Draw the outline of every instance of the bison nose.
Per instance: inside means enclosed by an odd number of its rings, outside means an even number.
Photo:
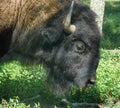
[[[87,82],[86,86],[89,87],[93,86],[96,82],[96,80],[94,79],[89,79]]]

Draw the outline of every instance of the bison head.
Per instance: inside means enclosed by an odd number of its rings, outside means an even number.
[[[79,6],[81,5],[77,2],[75,7],[73,9],[74,2],[73,0],[69,11],[69,12],[65,17],[63,21],[63,23],[64,33],[61,35],[64,35],[64,39],[60,44],[58,49],[56,49],[56,52],[54,56],[53,62],[51,66],[52,68],[51,73],[53,77],[52,81],[53,79],[52,85],[53,83],[57,90],[57,92],[63,91],[62,92],[72,85],[74,85],[78,87],[85,87],[93,85],[96,81],[96,71],[98,64],[99,60],[99,56],[100,38],[100,34],[97,27],[93,13],[94,14],[89,8],[84,6],[82,7]],[[87,9],[87,14],[86,12]]]

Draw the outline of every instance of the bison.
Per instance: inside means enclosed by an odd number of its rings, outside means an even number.
[[[0,53],[1,61],[5,60],[12,57],[12,56],[20,54],[20,55],[29,56],[33,61],[38,64],[43,63],[45,67],[49,70],[49,81],[55,91],[59,93],[63,93],[67,90],[73,85],[84,88],[85,87],[93,85],[96,81],[96,71],[99,61],[99,56],[100,56],[99,52],[101,36],[96,23],[95,19],[96,15],[90,8],[78,0],[1,0],[0,3]]]

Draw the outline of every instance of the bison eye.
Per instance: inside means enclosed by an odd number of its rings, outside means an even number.
[[[79,53],[83,53],[84,52],[86,48],[85,44],[81,41],[77,41],[76,43],[75,41],[74,48],[75,52]]]

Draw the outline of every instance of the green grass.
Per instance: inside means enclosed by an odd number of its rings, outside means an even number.
[[[9,63],[6,63],[0,67],[0,95],[2,97],[8,97],[16,95],[20,95],[19,96],[24,98],[28,96],[31,96],[31,92],[38,90],[40,88],[41,88],[42,83],[41,80],[42,72],[40,75],[39,72],[41,72],[41,68],[39,65],[38,67],[26,66],[21,65],[18,61],[13,61]],[[29,90],[30,89],[32,90]]]
[[[9,98],[15,99],[13,98],[17,96],[19,97],[21,101],[25,101],[27,103],[28,98],[35,97],[33,96],[39,95],[39,98],[36,100],[34,101],[42,101],[42,103],[52,104],[54,101],[56,97],[54,96],[52,92],[48,86],[47,82],[46,81],[46,75],[45,73],[42,65],[34,66],[28,66],[24,65],[17,61],[13,61],[7,63],[5,63],[2,65],[0,65],[0,99],[4,99],[9,100]],[[51,99],[52,97],[52,101]],[[33,103],[32,101],[31,103]]]

